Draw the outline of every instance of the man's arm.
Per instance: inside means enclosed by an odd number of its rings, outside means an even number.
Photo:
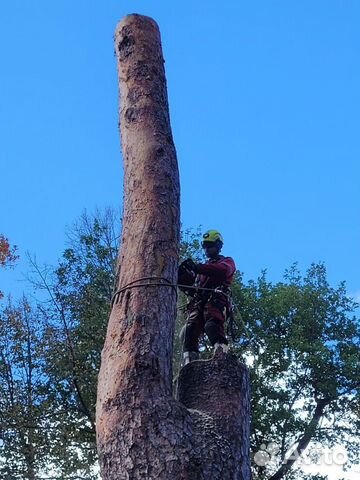
[[[214,278],[220,282],[224,281],[235,273],[236,268],[233,258],[228,257],[217,263],[201,264],[197,264],[196,267],[198,273]]]

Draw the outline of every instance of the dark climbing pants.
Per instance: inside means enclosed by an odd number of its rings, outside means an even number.
[[[213,346],[217,343],[228,344],[225,334],[224,327],[226,316],[226,306],[215,305],[210,301],[205,303],[199,302],[194,304],[190,304],[188,308],[188,315],[185,332],[184,347],[184,351],[189,351],[198,352],[199,348],[199,339],[202,334],[206,333],[212,346]]]

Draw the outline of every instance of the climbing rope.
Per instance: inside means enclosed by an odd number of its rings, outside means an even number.
[[[191,286],[181,284],[177,284],[170,282],[167,278],[163,277],[142,277],[130,282],[116,291],[113,296],[111,302],[111,306],[118,303],[119,301],[120,294],[127,290],[142,287],[163,286],[167,287],[174,288],[177,293],[177,287],[195,290],[207,291],[223,293],[220,289],[214,288],[207,288],[203,287]],[[148,281],[152,283],[142,283]],[[160,283],[165,282],[167,283]]]

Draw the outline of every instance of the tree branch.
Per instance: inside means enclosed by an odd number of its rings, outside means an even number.
[[[51,288],[48,284],[45,277],[44,277],[37,264],[36,264],[29,255],[29,260],[36,272],[39,276],[41,280],[43,285],[48,293],[52,302],[59,313],[63,324],[64,329],[68,347],[71,359],[73,377],[72,378],[72,382],[75,389],[84,414],[85,414],[89,421],[94,432],[95,432],[95,423],[92,415],[84,399],[78,382],[77,375],[77,361],[72,340],[71,338],[70,331],[65,315],[63,307],[58,303],[54,294]]]
[[[319,422],[323,415],[325,407],[333,400],[326,397],[326,399],[319,399],[318,401],[312,418],[299,441],[296,449],[292,453],[288,459],[289,460],[284,461],[278,471],[268,479],[271,480],[278,480],[282,479],[291,468],[295,462],[302,454],[305,450],[309,444],[318,426]]]

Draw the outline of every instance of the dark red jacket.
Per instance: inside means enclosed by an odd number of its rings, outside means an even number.
[[[226,257],[219,255],[214,259],[209,259],[203,264],[197,264],[198,273],[196,276],[193,272],[179,272],[178,283],[187,286],[193,286],[209,288],[228,287],[231,285],[236,268],[234,261],[231,257]]]

